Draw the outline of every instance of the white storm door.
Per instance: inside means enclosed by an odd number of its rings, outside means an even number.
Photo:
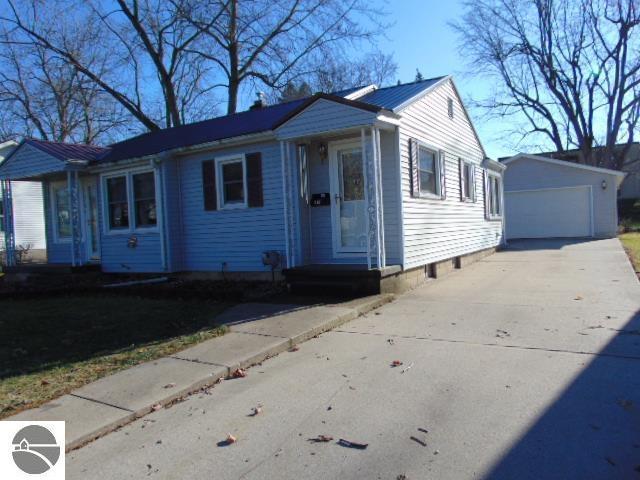
[[[365,184],[362,150],[359,143],[337,143],[329,146],[331,160],[330,164],[333,230],[333,240],[334,254],[361,254],[366,252],[366,217]]]

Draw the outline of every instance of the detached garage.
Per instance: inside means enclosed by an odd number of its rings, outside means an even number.
[[[624,173],[612,170],[594,167],[533,155],[520,154],[503,161],[508,167],[504,175],[505,226],[507,239],[531,238],[578,237],[614,237],[617,232],[617,191],[624,177]]]

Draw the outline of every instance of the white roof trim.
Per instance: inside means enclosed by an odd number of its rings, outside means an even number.
[[[496,171],[500,171],[502,172],[507,169],[507,166],[502,163],[487,157],[487,158],[483,159],[483,160],[482,164],[486,167],[492,169]]]
[[[6,140],[8,141],[0,142],[0,149],[2,149],[11,146],[17,146],[18,144],[19,143],[14,140]]]
[[[590,171],[600,173],[614,175],[622,178],[627,175],[625,172],[604,168],[591,166],[557,159],[537,155],[520,153],[501,162],[506,165],[514,161],[526,158],[549,163],[567,167],[571,167]]]
[[[361,97],[378,89],[378,87],[375,83],[370,85],[366,86],[355,91],[343,97],[344,98],[350,100],[355,100]]]

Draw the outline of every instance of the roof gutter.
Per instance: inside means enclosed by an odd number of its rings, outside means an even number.
[[[220,147],[225,147],[250,143],[266,140],[275,139],[273,131],[269,130],[268,131],[252,134],[233,137],[195,145],[164,150],[151,154],[138,157],[134,157],[111,162],[99,163],[92,168],[93,171],[102,171],[115,168],[148,161],[152,161],[160,157],[167,158],[171,156],[184,156],[193,153],[214,149]]]

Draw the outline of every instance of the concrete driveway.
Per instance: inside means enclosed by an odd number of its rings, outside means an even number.
[[[67,478],[124,479],[128,478],[297,479],[429,479],[640,479],[640,286],[617,239],[585,242],[538,241],[513,243],[509,249],[408,294],[370,314],[302,345],[298,352],[285,353],[249,370],[247,378],[222,382],[207,394],[193,396],[184,402],[152,414],[67,456]],[[366,451],[308,440],[320,434],[368,444]],[[239,439],[233,446],[218,446],[229,431]],[[264,412],[254,418],[248,414],[260,403]],[[402,367],[390,367],[393,360],[403,361]]]

